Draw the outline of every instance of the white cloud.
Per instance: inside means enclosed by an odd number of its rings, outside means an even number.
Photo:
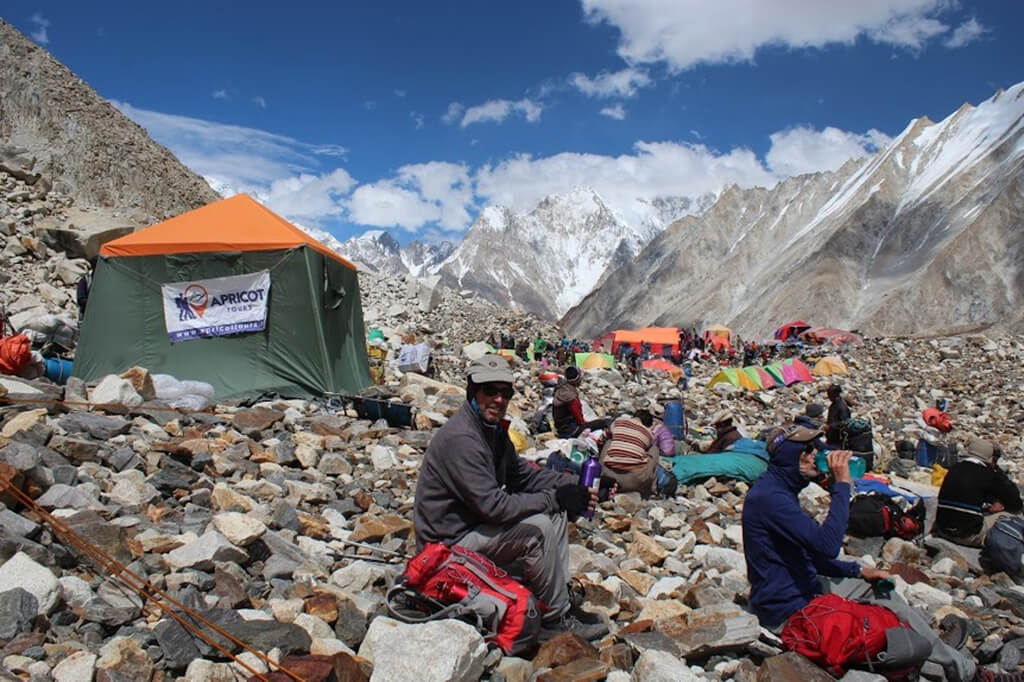
[[[407,95],[407,91],[402,89],[396,89],[392,91],[394,95],[399,98],[403,98]]]
[[[383,180],[375,183],[362,185],[353,192],[348,204],[351,219],[358,224],[380,227],[401,227],[411,230],[415,230],[430,222],[437,220],[440,216],[439,211],[433,203],[423,201],[417,192],[402,187],[391,181]]]
[[[618,103],[612,106],[605,107],[600,110],[600,114],[616,120],[624,120],[626,117],[626,112],[621,103]]]
[[[772,144],[765,160],[770,170],[778,176],[783,177],[824,170],[835,170],[849,159],[869,156],[890,142],[891,138],[877,130],[873,129],[864,134],[849,133],[831,126],[819,131],[809,127],[798,127],[774,133],[770,136]]]
[[[464,230],[472,220],[469,210],[475,202],[468,167],[461,164],[435,161],[422,164],[412,164],[399,168],[395,177],[360,186],[353,192],[348,204],[350,217],[354,222],[377,227],[399,227],[414,232],[430,223],[446,230]]]
[[[513,113],[522,114],[527,122],[535,122],[539,120],[544,106],[536,101],[525,98],[517,101],[513,101],[502,99],[488,101],[482,104],[465,109],[459,126],[464,128],[475,123],[490,122],[502,122]]]
[[[989,31],[989,29],[978,22],[973,16],[972,18],[958,26],[954,31],[950,38],[942,43],[947,47],[953,49],[965,46],[976,40]]]
[[[273,181],[266,192],[260,192],[260,199],[274,210],[292,219],[316,222],[327,217],[339,217],[345,214],[344,198],[357,183],[344,168],[338,168],[333,171],[320,175],[305,173]]]
[[[949,26],[934,18],[915,16],[897,18],[880,27],[868,31],[868,36],[876,42],[883,43],[906,48],[914,52],[918,52],[923,49],[929,40],[945,33],[949,30]]]
[[[442,116],[441,121],[447,124],[453,124],[461,118],[465,110],[465,106],[459,102],[451,102],[448,106],[446,112]]]
[[[267,106],[266,99],[262,96],[256,96],[252,98],[252,102],[264,110]]]
[[[424,127],[424,116],[416,111],[410,111],[410,117],[413,121],[416,129],[418,130]]]
[[[627,68],[616,72],[603,72],[592,78],[580,73],[571,74],[569,81],[571,85],[584,94],[593,97],[633,97],[639,88],[648,86],[652,81],[645,71],[633,68]]]
[[[372,100],[367,100],[363,102],[364,109],[368,111],[375,109],[377,105],[376,101]]]
[[[774,0],[714,0],[581,0],[587,20],[593,23],[607,23],[621,32],[617,53],[631,64],[664,62],[675,72],[702,63],[751,61],[760,47],[773,46],[793,48],[820,48],[830,44],[851,44],[859,37],[914,50],[920,50],[927,41],[946,32],[950,27],[941,19],[958,7],[956,0]]]
[[[45,45],[49,44],[48,29],[50,25],[50,21],[43,17],[40,12],[36,12],[27,20],[36,28],[30,32],[28,36],[41,45]]]
[[[289,217],[314,222],[318,219],[339,215],[339,197],[347,192],[355,183],[344,169],[324,170],[322,158],[340,159],[347,151],[338,144],[312,144],[262,130],[136,108],[124,102],[112,101],[120,111],[145,128],[154,139],[172,150],[184,164],[205,178],[222,194],[250,193],[265,201],[274,209]]]
[[[211,95],[214,99],[226,100],[229,99],[229,95],[225,89],[219,89],[212,92]]]

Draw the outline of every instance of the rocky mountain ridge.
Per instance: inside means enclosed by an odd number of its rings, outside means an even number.
[[[170,151],[153,141],[142,128],[130,120],[56,59],[0,18],[0,139],[7,148],[6,155],[13,158],[34,187],[36,177],[83,209],[103,213],[110,226],[124,225],[137,227],[150,224],[212,202],[220,197],[197,175],[184,167]]]
[[[1024,82],[976,106],[966,105],[939,123],[920,118],[872,158],[848,163],[837,171],[793,177],[770,189],[729,189],[702,215],[683,218],[651,241],[637,258],[609,275],[605,283],[565,316],[562,323],[571,334],[587,336],[620,326],[725,322],[747,336],[766,335],[784,320],[799,316],[820,324],[859,328],[873,334],[938,333],[996,325],[1019,330],[1024,317],[1020,303],[1024,294],[1024,237],[1018,225],[1024,212]]]

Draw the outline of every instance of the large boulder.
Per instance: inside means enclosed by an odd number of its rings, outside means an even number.
[[[371,680],[375,682],[403,682],[414,679],[420,682],[476,682],[483,672],[488,648],[481,635],[475,628],[461,621],[450,619],[415,625],[404,624],[386,617],[379,617],[373,621],[357,654],[373,662],[374,668]]]

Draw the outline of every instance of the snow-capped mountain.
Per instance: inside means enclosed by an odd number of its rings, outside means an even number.
[[[445,283],[455,288],[472,290],[482,297],[504,305],[515,305],[549,319],[556,319],[590,292],[609,268],[615,268],[631,259],[662,227],[654,223],[635,227],[626,224],[591,188],[576,188],[564,194],[547,196],[528,214],[516,214],[506,207],[490,206],[483,209],[460,245],[439,271]]]
[[[562,320],[570,334],[586,336],[622,325],[723,322],[749,336],[766,334],[786,319],[801,317],[817,324],[860,328],[869,333],[891,334],[946,331],[999,324],[1018,329],[1024,322],[1024,182],[1024,82],[974,107],[966,104],[938,124],[924,118],[913,120],[897,138],[870,159],[849,162],[836,171],[793,177],[770,189],[726,189],[707,212],[679,220],[650,242],[637,258],[609,275],[603,284]]]
[[[379,230],[372,230],[340,243],[331,244],[331,248],[366,270],[384,274],[410,274],[420,277],[435,274],[440,265],[453,251],[455,247],[451,241],[432,243],[416,241],[411,242],[404,247],[387,231]]]
[[[414,276],[421,277],[436,274],[443,263],[457,249],[453,242],[445,240],[437,243],[430,243],[418,241],[412,241],[401,250],[402,261],[407,271]]]

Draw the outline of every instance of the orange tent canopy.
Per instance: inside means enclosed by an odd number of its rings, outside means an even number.
[[[652,344],[660,344],[664,346],[678,346],[679,342],[679,332],[677,327],[644,327],[638,331],[643,341]]]
[[[215,202],[104,244],[99,252],[104,256],[142,256],[181,253],[283,250],[305,245],[355,270],[353,264],[320,242],[243,193]]]
[[[640,345],[644,340],[642,333],[640,331],[628,330],[616,330],[614,333],[614,342],[616,346],[622,343],[629,343],[635,345]]]

